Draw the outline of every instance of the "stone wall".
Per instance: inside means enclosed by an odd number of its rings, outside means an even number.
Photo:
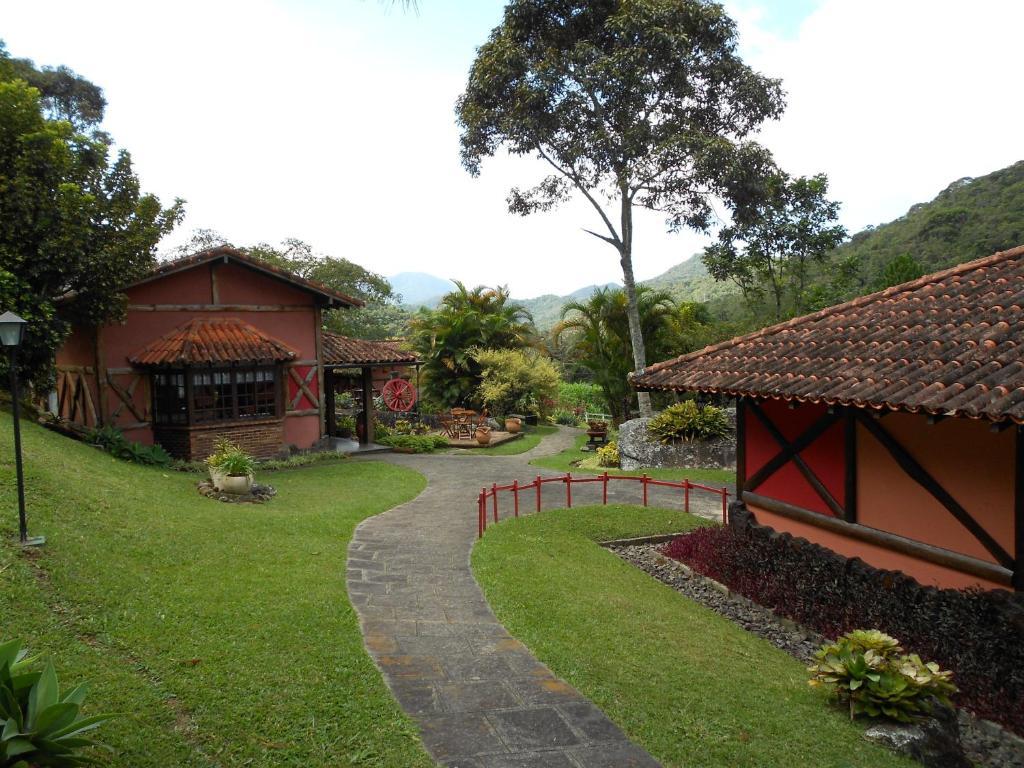
[[[648,436],[647,425],[649,419],[640,418],[625,422],[619,427],[618,446],[622,469],[631,471],[648,467],[672,467],[736,469],[736,442],[735,433],[724,437],[707,440],[681,441],[667,446]]]

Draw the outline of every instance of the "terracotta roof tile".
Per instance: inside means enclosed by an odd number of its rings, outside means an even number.
[[[771,327],[650,366],[631,377],[635,388],[647,390],[688,390],[750,396],[964,416],[1024,424],[1024,249],[1023,245]]]
[[[194,319],[151,343],[129,357],[129,361],[134,365],[147,366],[208,365],[279,362],[295,359],[299,354],[286,344],[265,334],[249,324],[237,318]]]
[[[387,341],[370,341],[351,338],[329,331],[323,331],[324,365],[349,365],[379,363],[412,364],[417,362],[416,354],[401,350],[397,342]]]

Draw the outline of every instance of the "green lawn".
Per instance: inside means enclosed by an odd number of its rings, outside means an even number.
[[[685,478],[698,483],[707,484],[714,487],[731,486],[735,483],[735,471],[731,470],[688,468],[684,469],[652,468],[628,472],[613,468],[606,470],[611,474],[623,474],[636,475],[642,472],[655,479],[679,481]],[[590,469],[576,466],[572,463],[594,457],[593,452],[584,452],[579,449],[588,441],[585,434],[577,438],[575,447],[554,455],[534,459],[530,463],[537,466],[562,472],[570,472],[574,474],[601,474],[605,469]]]
[[[469,449],[457,448],[452,451],[459,452],[472,451],[474,455],[504,456],[521,454],[537,446],[544,436],[557,432],[557,427],[548,425],[528,426],[524,425],[522,429],[523,437],[491,447],[479,449]]]
[[[677,511],[611,506],[555,511],[508,521],[489,529],[472,554],[474,571],[500,621],[556,673],[593,700],[634,739],[668,767],[741,766],[885,767],[914,765],[862,740],[861,727],[828,703],[824,694],[809,688],[803,665],[759,638],[665,586],[597,545],[594,541],[684,530],[704,522]]]
[[[420,474],[381,463],[343,462],[260,476],[278,489],[278,497],[266,505],[228,505],[198,496],[193,475],[136,467],[29,424],[24,429],[30,533],[47,535],[47,545],[32,558],[11,544],[16,528],[10,416],[1,414],[0,425],[0,632],[4,638],[18,637],[54,659],[64,683],[91,679],[90,711],[116,711],[124,716],[99,731],[117,755],[104,765],[140,768],[175,766],[430,766],[413,727],[395,704],[364,648],[356,617],[348,601],[344,581],[347,543],[360,520],[414,497],[426,484]]]

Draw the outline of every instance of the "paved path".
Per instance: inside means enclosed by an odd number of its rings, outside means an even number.
[[[527,464],[533,456],[554,453],[571,446],[577,432],[562,430],[520,456],[494,457],[475,455],[383,455],[377,458],[417,470],[428,478],[428,487],[416,499],[361,523],[349,547],[347,582],[350,598],[361,619],[365,642],[401,707],[418,722],[425,747],[440,764],[452,768],[655,768],[660,764],[626,737],[596,706],[538,662],[524,645],[510,636],[493,615],[471,573],[469,556],[477,535],[476,498],[481,486],[553,474]],[[617,488],[611,499],[635,502],[636,490]],[[584,486],[573,489],[575,505],[600,500],[588,498]],[[555,485],[547,498],[553,508],[561,504]],[[715,515],[715,501],[708,501],[704,511]]]

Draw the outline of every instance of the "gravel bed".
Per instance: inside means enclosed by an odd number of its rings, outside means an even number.
[[[670,587],[716,612],[804,663],[810,662],[814,653],[825,641],[824,637],[738,595],[728,593],[722,586],[691,571],[684,565],[662,555],[658,550],[663,543],[637,543],[633,544],[609,544],[608,548],[622,558]],[[985,768],[1024,768],[1024,741],[989,722],[978,720],[965,710],[959,710],[960,735],[965,754],[974,763]]]

